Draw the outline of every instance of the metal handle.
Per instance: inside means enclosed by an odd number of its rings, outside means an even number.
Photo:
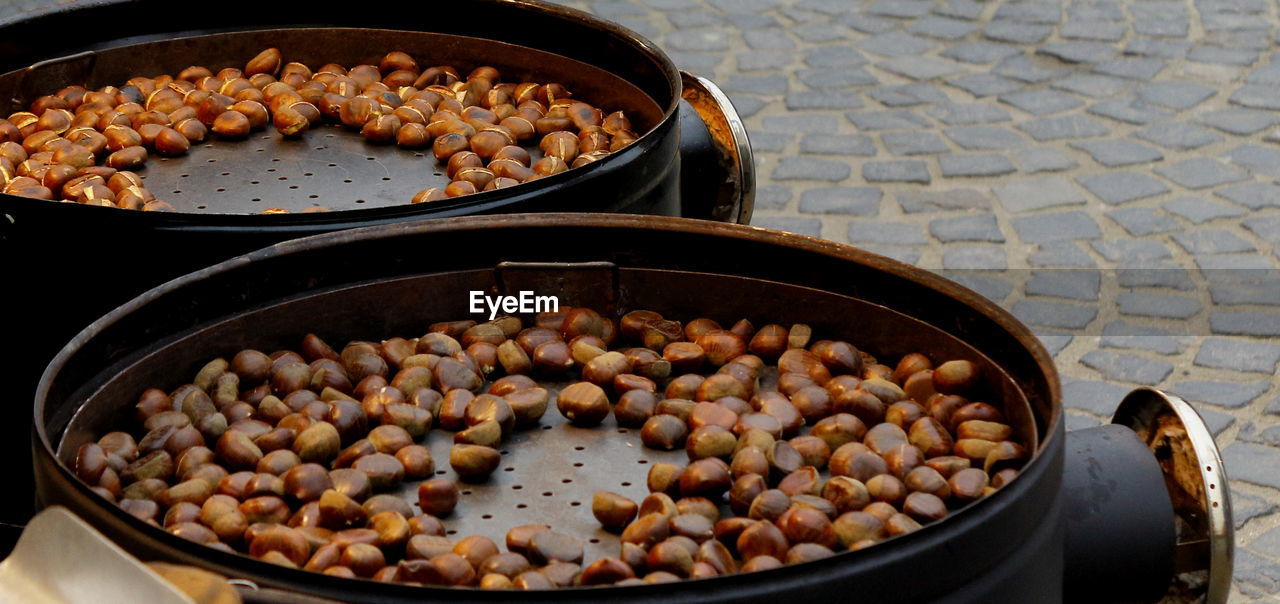
[[[697,216],[748,225],[753,212],[755,192],[755,163],[745,126],[729,98],[718,86],[708,79],[682,71],[682,98],[693,109],[705,128],[711,144],[714,163],[717,169],[716,190],[712,193],[691,190],[689,186],[682,186],[682,202],[688,207],[695,207]],[[696,174],[696,180],[708,180],[708,175]],[[701,199],[702,196],[714,196],[714,200]],[[688,128],[681,128],[683,136]],[[682,175],[688,184],[688,175]]]
[[[38,95],[38,91],[63,86],[65,82],[88,82],[93,71],[98,56],[96,51],[86,51],[75,54],[39,61],[29,66],[20,73],[18,85],[14,89],[18,95],[10,100],[15,107]],[[50,77],[54,83],[50,84],[44,81]]]
[[[1175,561],[1177,572],[1208,571],[1206,602],[1213,604],[1226,602],[1230,591],[1234,553],[1234,529],[1227,475],[1213,435],[1198,412],[1182,398],[1156,389],[1142,388],[1133,391],[1122,400],[1111,422],[1132,429],[1153,453],[1159,464],[1176,514],[1181,521]]]

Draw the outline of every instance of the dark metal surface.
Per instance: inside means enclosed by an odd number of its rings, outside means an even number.
[[[959,286],[913,268],[851,248],[800,236],[714,223],[638,216],[545,215],[455,219],[339,233],[284,244],[192,275],[145,294],[82,333],[47,371],[37,400],[38,480],[45,503],[64,502],[142,555],[190,561],[267,584],[288,586],[343,599],[358,597],[406,601],[427,597],[501,600],[504,594],[383,585],[357,586],[349,581],[285,570],[187,543],[142,525],[113,506],[104,506],[55,459],[51,447],[82,402],[122,398],[142,385],[192,371],[212,352],[205,346],[189,346],[173,336],[186,333],[225,352],[244,346],[296,345],[297,335],[318,325],[332,326],[329,340],[421,331],[426,318],[466,315],[466,300],[450,293],[494,286],[494,267],[503,262],[609,262],[619,267],[619,308],[653,307],[678,316],[811,322],[817,332],[840,335],[886,356],[919,349],[925,338],[939,356],[961,356],[960,339],[1005,371],[1028,397],[1042,443],[1020,477],[998,493],[931,527],[870,549],[773,571],[665,586],[611,588],[608,596],[651,601],[809,596],[830,598],[855,591],[868,599],[935,600],[953,592],[968,601],[1022,600],[1042,590],[1051,602],[1061,581],[1061,531],[1057,512],[1062,440],[1057,380],[1046,353],[1030,333],[1000,309]],[[514,480],[573,480],[531,495],[549,508],[548,517],[586,517],[560,498],[565,489],[609,486],[573,463],[611,464],[605,451],[622,467],[635,466],[636,485],[643,475],[632,434],[586,429],[581,436],[594,440],[552,458],[538,458],[537,448],[555,449],[574,428],[554,426],[508,448],[515,470],[493,484],[514,486]],[[597,589],[526,594],[532,600],[589,599],[605,596]],[[478,239],[487,242],[446,258],[417,253],[425,244],[449,249]],[[518,523],[517,508],[474,522]],[[474,490],[462,505],[478,507],[491,499]],[[914,317],[932,328],[893,315],[886,306]],[[921,336],[936,328],[954,337]],[[67,447],[84,434],[71,431]],[[307,317],[286,310],[308,309]]]

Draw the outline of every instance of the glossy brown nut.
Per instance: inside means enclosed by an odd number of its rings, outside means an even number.
[[[943,363],[934,369],[933,376],[933,386],[938,392],[946,394],[962,393],[975,386],[980,378],[980,369],[973,361],[962,360],[951,360]]]
[[[641,440],[647,447],[664,450],[672,450],[682,445],[688,433],[687,425],[677,417],[665,415],[655,415],[646,420],[641,430]]]
[[[691,462],[681,474],[679,482],[681,494],[686,497],[693,496],[718,497],[730,488],[732,481],[727,464],[718,458],[706,458]]]
[[[135,146],[123,148],[114,152],[106,158],[105,163],[108,166],[120,170],[133,170],[141,167],[146,163],[148,155],[146,149],[140,146]]]
[[[834,547],[837,542],[837,538],[832,524],[827,515],[815,509],[797,506],[792,507],[782,514],[776,522],[778,528],[791,544],[806,543],[814,543],[827,547]]]
[[[783,558],[790,547],[785,536],[772,522],[764,521],[758,521],[744,528],[736,542],[737,551],[742,559],[749,562],[756,557],[767,556],[779,559]],[[749,570],[744,566],[743,571]]]
[[[371,486],[376,490],[383,490],[393,488],[399,485],[404,477],[404,467],[394,456],[383,453],[376,453],[359,458],[352,464],[352,468],[363,472],[368,476]]]
[[[450,451],[450,464],[454,471],[464,480],[481,480],[488,477],[496,469],[500,462],[500,454],[497,450],[490,447],[477,445],[455,444]]]
[[[216,116],[210,127],[213,132],[221,137],[231,139],[240,139],[246,137],[252,128],[250,120],[246,115],[237,111],[226,111]]]
[[[596,426],[608,416],[610,409],[607,396],[603,389],[596,385],[588,382],[578,382],[565,388],[558,394],[556,404],[560,413],[576,425],[585,426]]]
[[[666,539],[669,535],[669,518],[661,514],[650,514],[641,516],[626,527],[620,536],[621,542],[634,544],[646,548],[650,548],[655,544]]]
[[[592,513],[602,526],[611,530],[618,530],[627,526],[637,516],[638,506],[634,501],[615,493],[605,491],[601,491],[594,494],[592,502]]]

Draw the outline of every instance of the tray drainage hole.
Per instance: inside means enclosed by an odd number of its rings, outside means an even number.
[[[322,146],[317,146],[319,147],[315,147],[314,150],[318,150],[321,151],[326,149],[328,147]]]
[[[180,194],[183,192],[180,190],[175,190],[174,189],[173,194]]]
[[[457,530],[453,529],[446,530],[447,534],[452,535],[457,534]]]
[[[263,152],[266,150],[262,148],[259,148],[254,151],[256,152]]]
[[[232,173],[228,172],[222,172],[221,175],[224,176],[228,176]]]
[[[365,158],[369,161],[374,161],[376,158],[372,156],[368,156]]]
[[[333,138],[334,136],[335,135],[331,133],[324,136],[327,138]]]
[[[1217,501],[1213,501],[1215,502],[1212,502],[1212,506],[1216,508],[1217,507],[1219,507],[1219,503]]]
[[[581,451],[585,450],[585,447],[581,446],[576,446],[573,448],[577,451]]]
[[[1212,490],[1216,489],[1216,484],[1212,483],[1210,483],[1209,488]]]
[[[596,544],[600,543],[600,540],[597,538],[591,538],[590,540],[589,538],[589,543]]]
[[[331,163],[327,164],[327,166],[332,168],[333,167],[337,167],[337,164],[333,163]]]
[[[261,139],[264,140],[270,140],[270,136],[262,136]]]
[[[518,485],[513,485],[512,488],[514,490],[519,490],[523,489],[523,485],[520,485],[516,484]]]
[[[344,181],[342,182],[349,184],[353,182],[351,179],[344,179]]]
[[[575,467],[583,467],[584,464],[581,462],[576,462],[572,465]]]
[[[356,202],[354,203],[361,204],[365,203],[365,200],[362,199],[358,199],[354,201]]]
[[[628,431],[626,428],[621,428],[616,431],[621,434],[625,434],[629,432]]]
[[[310,172],[306,172],[305,174],[304,172],[304,176],[309,177],[314,176],[314,174]]]
[[[623,482],[619,484],[623,487],[630,487],[632,483],[630,482]]]
[[[546,497],[550,497],[553,496],[553,492],[547,491],[542,493],[542,496]]]
[[[436,473],[438,475],[443,475],[447,473],[445,470],[437,470]]]
[[[253,180],[249,183],[255,185],[260,184],[260,181],[257,180]]]
[[[508,455],[510,451],[506,450],[501,450],[500,453],[500,455]]]
[[[279,162],[281,161],[280,158],[273,158],[272,161],[275,162]]]
[[[297,185],[292,185],[288,188],[293,189],[297,189],[300,187]],[[282,179],[283,181],[283,176]]]
[[[502,471],[509,472],[510,472],[514,471],[514,467],[507,467]]]
[[[319,196],[316,194],[312,194],[308,196],[311,199],[317,199]]]
[[[561,480],[561,482],[565,484],[568,484],[573,482],[572,479],[566,478]]]
[[[227,190],[224,188],[217,188],[216,191],[222,193],[220,192],[224,192]]]
[[[207,206],[205,205],[199,205],[195,208],[202,210],[207,209]]]
[[[553,426],[549,425],[543,425],[542,428],[542,430],[551,430]]]
[[[436,176],[442,176],[443,174],[439,172],[433,172],[433,175]]]
[[[211,143],[204,145],[205,148],[213,148],[214,145]]]
[[[187,174],[181,174],[180,177],[183,178],[187,178],[191,175]]]
[[[641,459],[637,462],[642,465],[649,463],[648,462],[648,460],[644,459]]]
[[[415,151],[414,156],[418,157],[422,157],[426,156],[422,153],[420,152],[416,152]]]
[[[382,177],[383,182],[384,181],[388,181],[392,179],[389,177]]]
[[[528,507],[526,504],[522,503],[518,504],[516,506],[517,509],[524,509]]]
[[[1212,472],[1212,467],[1210,466],[1206,466],[1206,471]]]
[[[492,515],[488,514],[484,514],[486,515],[482,515],[481,518],[487,520],[492,519]]]
[[[263,200],[260,198],[252,198],[251,201],[255,202],[259,202]]]
[[[277,170],[274,168],[271,168],[267,169],[267,172],[274,172]]]
[[[468,495],[472,494],[472,491],[468,489],[469,490],[465,490],[461,491],[461,494],[464,495]]]
[[[580,506],[581,504],[581,502],[577,501],[572,501],[574,502],[570,502],[570,506],[575,507]]]
[[[209,159],[208,158],[207,163],[216,163],[217,160],[215,159]]]

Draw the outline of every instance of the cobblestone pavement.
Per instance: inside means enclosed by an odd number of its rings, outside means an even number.
[[[1054,354],[1064,379],[1069,429],[1102,423],[1129,389],[1147,384],[1164,388],[1192,400],[1214,430],[1232,476],[1238,543],[1234,600],[1267,602],[1280,597],[1280,393],[1272,377],[1280,360],[1280,185],[1280,52],[1275,51],[1278,4],[1264,0],[1003,1],[937,0],[569,0],[565,3],[617,21],[658,42],[683,68],[713,78],[730,94],[749,127],[761,177],[754,223],[855,245],[951,276],[988,296],[1034,327]],[[0,15],[33,4],[0,1]]]
[[[1272,377],[1280,360],[1280,185],[1280,52],[1276,52],[1277,3],[1264,0],[1135,1],[811,0],[606,0],[565,2],[624,24],[659,43],[683,69],[711,77],[729,93],[747,123],[758,162],[760,186],[753,223],[848,243],[947,274],[995,300],[1041,333],[1063,374],[1069,429],[1105,422],[1125,392],[1137,386],[1159,386],[1193,401],[1217,435],[1232,479],[1238,542],[1234,601],[1280,598],[1280,391]]]

